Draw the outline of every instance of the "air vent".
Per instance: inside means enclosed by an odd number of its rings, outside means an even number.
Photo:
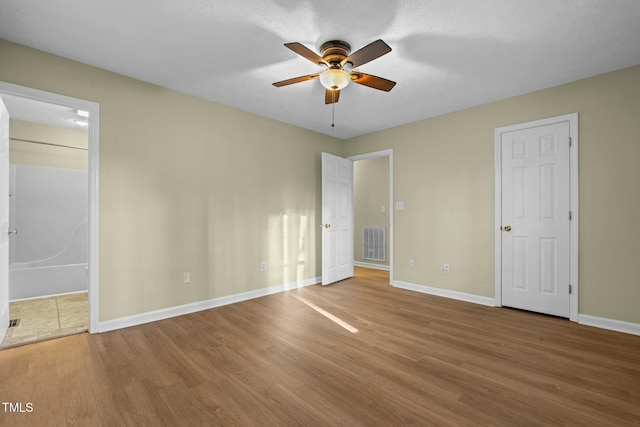
[[[362,234],[363,260],[381,261],[385,261],[385,227],[364,227]]]

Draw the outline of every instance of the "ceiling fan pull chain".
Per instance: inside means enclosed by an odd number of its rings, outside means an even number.
[[[332,134],[335,128],[335,103],[332,103],[332,125],[331,123],[332,130]]]

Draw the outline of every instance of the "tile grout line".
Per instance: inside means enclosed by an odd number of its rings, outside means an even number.
[[[56,329],[60,330],[61,328],[60,311],[58,301],[58,297],[55,298],[56,310],[56,315],[58,323],[58,328]]]

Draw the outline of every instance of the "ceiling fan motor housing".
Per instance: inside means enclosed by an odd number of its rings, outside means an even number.
[[[342,60],[349,56],[351,48],[349,44],[343,41],[333,40],[334,41],[329,41],[322,44],[320,50],[322,58],[326,60],[330,64],[332,68],[339,68]]]

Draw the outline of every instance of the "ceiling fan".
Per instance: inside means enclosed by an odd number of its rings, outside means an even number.
[[[326,88],[325,95],[325,103],[330,104],[338,102],[341,90],[348,85],[349,81],[383,91],[390,91],[396,84],[395,82],[379,77],[354,70],[356,68],[386,54],[392,50],[383,40],[377,40],[352,53],[350,45],[344,41],[334,40],[322,44],[319,55],[298,42],[283,44],[288,48],[308,60],[325,68],[323,72],[293,78],[273,83],[274,86],[279,87],[310,80],[319,79],[322,85]]]

